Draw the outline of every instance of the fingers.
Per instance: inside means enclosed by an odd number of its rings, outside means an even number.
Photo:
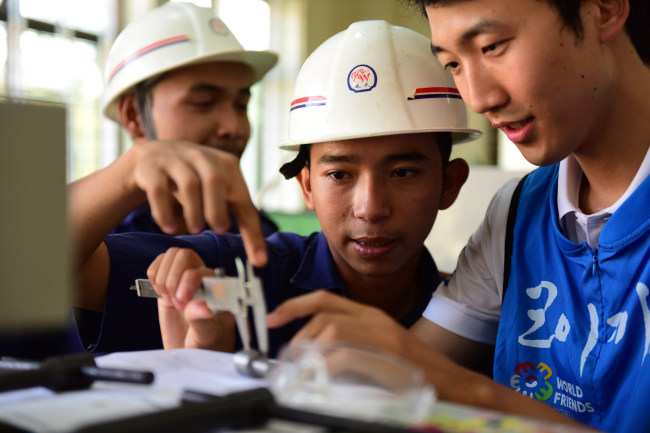
[[[162,300],[159,300],[159,319],[164,349],[177,348],[197,348],[233,352],[235,348],[236,340],[235,332],[236,328],[234,317],[228,312],[212,313],[202,301],[190,301],[183,310],[161,305]]]
[[[189,327],[183,316],[183,312],[177,309],[162,299],[158,299],[158,314],[163,344],[164,349],[179,348],[184,347],[186,334],[187,334]]]
[[[214,271],[205,267],[200,257],[193,250],[177,248],[170,248],[167,252],[158,256],[150,266],[148,270],[148,277],[153,284],[155,291],[163,296],[158,302],[159,319],[164,348],[190,347],[234,351],[235,343],[235,324],[234,317],[228,312],[215,314],[209,309],[204,301],[192,300],[192,295],[199,289],[203,276],[214,275]]]
[[[210,170],[203,169],[199,171],[198,162],[203,161],[203,166],[209,166],[212,171],[217,171],[221,170],[214,160],[214,156],[200,146],[189,143],[164,142],[155,142],[143,143],[136,168],[136,181],[139,187],[145,191],[154,218],[164,232],[170,234],[179,234],[185,231],[191,233],[199,233],[205,226],[205,221],[203,209],[203,197],[204,181],[202,177]],[[180,204],[180,211],[175,207],[174,202]],[[227,219],[222,224],[230,224]]]
[[[189,249],[174,248],[170,248],[167,252],[158,256],[152,263],[148,269],[147,274],[155,289],[163,298],[164,301],[181,310],[193,296],[200,287],[204,276],[214,275],[214,271],[206,267],[197,253]]]
[[[355,329],[350,326],[351,319],[344,314],[338,313],[319,313],[310,320],[293,336],[292,341],[309,340],[334,341],[343,340],[350,342],[352,339],[350,332],[344,331]]]
[[[290,299],[282,304],[267,317],[267,327],[272,328],[280,327],[298,318],[313,316],[294,336],[292,342],[304,339],[326,341],[344,341],[372,346],[400,354],[404,352],[404,344],[409,338],[407,330],[384,312],[376,308],[358,303],[323,290],[316,292]]]
[[[229,312],[221,312],[214,314],[208,309],[204,303],[193,301],[188,303],[184,311],[184,317],[189,326],[185,339],[185,347],[199,348],[232,352],[235,350],[236,337],[236,328],[234,316]]]
[[[268,261],[268,255],[266,247],[266,242],[262,232],[259,214],[251,201],[248,200],[240,203],[236,203],[233,207],[233,211],[239,224],[239,229],[247,256],[252,265],[256,267],[264,267]]]
[[[204,161],[197,161],[196,166],[199,171],[202,183],[205,187],[203,191],[203,201],[205,205],[205,217],[210,227],[217,231],[224,231],[228,229],[229,219],[227,211],[230,208],[238,222],[240,232],[248,258],[252,265],[256,267],[264,267],[267,262],[267,257],[266,243],[262,232],[259,214],[251,199],[247,186],[239,168],[239,161],[235,156],[228,154],[222,154],[220,160],[221,168],[220,173],[216,173],[211,167],[206,167]],[[222,173],[230,173],[229,179],[224,179]]]
[[[137,185],[146,193],[148,204],[149,202],[153,218],[163,231],[168,234],[173,234],[177,232],[178,224],[173,208],[172,194],[170,188],[171,182],[167,174],[153,165],[145,165],[136,169],[135,177]]]
[[[239,159],[235,156],[223,151],[191,143],[174,141],[158,141],[139,144],[135,178],[137,186],[146,192],[153,216],[164,232],[170,234],[180,233],[184,227],[190,233],[198,233],[207,226],[218,232],[225,232],[230,226],[229,212],[233,212],[239,224],[247,254],[252,264],[258,267],[264,266],[267,261],[266,247],[261,228],[258,212],[252,201],[239,166]],[[180,204],[182,212],[175,211],[174,202]]]
[[[232,155],[223,153],[214,155],[218,160],[203,158],[199,154],[192,163],[195,167],[199,176],[201,183],[201,196],[204,204],[203,215],[209,227],[218,232],[223,232],[227,231],[230,225],[229,210],[230,204],[229,191],[243,188],[247,196],[248,192],[245,182],[239,180],[240,176],[239,160]]]
[[[154,289],[161,297],[158,301],[159,310],[162,307],[171,308],[175,308],[169,295],[164,288],[157,288],[154,282],[158,275],[158,271],[160,267],[165,256],[165,254],[161,254],[152,262],[147,270],[147,276],[154,287]]]
[[[219,313],[214,315],[202,301],[190,301],[182,311],[172,307],[168,307],[159,300],[159,320],[164,349],[177,348],[199,348],[226,351],[234,351],[235,345],[235,338],[234,317],[229,313]]]
[[[321,290],[316,292],[301,296],[296,297],[284,302],[271,313],[267,316],[267,326],[270,328],[280,327],[296,319],[310,316],[317,313],[332,312],[358,315],[366,309],[370,308],[326,291]]]

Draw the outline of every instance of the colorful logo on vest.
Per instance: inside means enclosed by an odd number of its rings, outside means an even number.
[[[543,362],[539,362],[535,367],[534,363],[525,361],[518,364],[514,369],[514,373],[510,379],[510,387],[522,394],[550,404],[566,415],[572,417],[574,413],[595,412],[591,403],[582,401],[584,394],[582,390],[579,386],[557,377],[553,377],[553,369]]]
[[[372,90],[377,84],[377,75],[373,68],[367,65],[357,65],[348,73],[348,86],[351,91],[356,92],[363,92]]]
[[[510,386],[517,391],[525,395],[533,396],[537,399],[543,401],[547,400],[553,394],[553,388],[549,380],[552,375],[552,370],[544,363],[540,362],[537,366],[530,362],[522,362],[515,367],[515,373],[510,380]]]

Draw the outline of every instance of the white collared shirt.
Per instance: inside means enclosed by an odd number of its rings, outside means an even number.
[[[560,226],[563,232],[568,239],[575,243],[587,242],[591,248],[597,248],[599,236],[607,220],[636,189],[650,173],[650,149],[649,149],[636,175],[624,194],[612,205],[595,213],[587,215],[579,209],[579,194],[583,172],[574,157],[570,156],[561,161],[558,174],[558,192],[557,201]]]
[[[423,314],[424,317],[448,330],[471,340],[489,344],[495,343],[501,313],[506,225],[512,194],[518,183],[518,179],[513,179],[500,188],[491,201],[484,219],[460,254],[456,270],[448,282],[442,282],[434,293],[431,301]],[[578,210],[580,181],[582,172],[576,161],[565,160],[560,163],[557,200],[559,216],[565,236],[574,242],[588,241],[591,246],[598,246],[598,237],[607,220],[636,189],[650,173],[650,149],[649,149],[635,177],[625,193],[611,206],[592,215],[586,215]]]

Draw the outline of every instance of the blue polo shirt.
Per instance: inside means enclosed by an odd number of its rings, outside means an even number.
[[[246,258],[243,243],[239,235],[229,234],[216,234],[210,230],[197,235],[173,237],[148,233],[129,233],[110,235],[105,239],[110,255],[110,274],[106,302],[99,337],[89,350],[99,352],[154,349],[162,348],[157,312],[157,300],[140,298],[130,288],[136,278],[146,278],[146,269],[155,258],[172,246],[190,248],[197,252],[208,267],[219,267],[225,270],[226,275],[236,275],[234,257]],[[347,298],[347,292],[342,282],[330,253],[326,238],[320,231],[305,237],[291,233],[276,233],[267,238],[269,261],[266,267],[254,270],[263,283],[267,308],[270,312],[287,299],[321,289],[326,289]],[[401,319],[402,325],[409,327],[420,317],[440,279],[438,270],[432,257],[425,247],[417,271],[425,289],[420,295],[412,310]],[[269,330],[270,356],[274,357],[282,345],[290,340],[305,323],[306,319],[293,322],[282,328]]]
[[[69,328],[65,346],[60,353],[68,353],[94,349],[103,318],[101,313],[79,308],[73,308],[74,320]],[[144,203],[133,211],[110,232],[112,234],[136,232],[164,234],[153,218],[149,204]],[[258,211],[263,235],[266,237],[278,231],[278,227],[265,212]],[[229,233],[239,233],[239,226],[233,214],[231,213]]]
[[[112,230],[112,234],[132,232],[140,232],[164,234],[153,218],[150,208],[147,202],[134,210],[117,226]],[[259,211],[260,221],[263,234],[266,237],[278,231],[278,227],[263,211]],[[239,229],[237,221],[232,213],[230,216],[230,233],[239,233]]]

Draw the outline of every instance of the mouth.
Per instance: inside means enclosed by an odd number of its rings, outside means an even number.
[[[351,239],[351,243],[354,249],[365,259],[377,259],[387,254],[395,248],[397,242],[394,238],[378,237],[361,237],[357,238]]]
[[[523,120],[511,122],[492,122],[493,126],[498,129],[501,129],[512,142],[517,143],[522,143],[529,140],[532,133],[533,125],[533,118],[532,116]]]
[[[229,142],[221,142],[210,144],[208,146],[234,155],[240,159],[245,148],[245,144],[241,146],[241,143],[237,142],[227,141]]]
[[[353,239],[353,242],[355,242],[363,246],[373,247],[380,246],[384,246],[392,242],[393,242],[393,240],[388,238],[367,238],[363,237],[365,238],[359,238]]]

